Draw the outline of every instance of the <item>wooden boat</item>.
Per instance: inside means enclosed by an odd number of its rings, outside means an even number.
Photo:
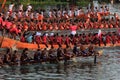
[[[2,48],[11,48],[15,45],[16,48],[18,49],[22,49],[27,48],[31,50],[35,50],[38,49],[38,45],[37,44],[27,43],[22,42],[8,38],[4,37],[0,37],[1,47]],[[120,46],[120,43],[118,43],[114,45],[112,44],[107,44],[107,46],[104,46],[102,43],[101,46],[95,45],[95,47],[101,47],[99,48],[106,47],[111,47]],[[43,49],[47,47],[43,44],[39,44],[41,49]],[[60,46],[57,45],[53,45],[54,48],[58,48]],[[63,43],[62,48],[66,48],[66,44],[65,46]],[[52,45],[48,44],[48,48],[52,47],[50,46]],[[73,45],[71,45],[69,46],[73,47]],[[90,45],[85,45],[87,47]]]
[[[22,49],[26,48],[31,49],[37,49],[38,48],[36,44],[24,43],[23,43],[19,41],[14,40],[4,37],[5,38],[1,37],[0,36],[0,41],[2,41],[2,45],[1,46],[2,48],[6,48],[11,47],[15,44],[18,49]],[[93,55],[87,56],[75,56],[67,60],[68,63],[69,61],[72,62],[70,61],[74,62],[78,62],[81,58],[83,61],[83,58],[91,57],[89,58],[93,60],[94,58],[94,63],[96,63],[96,57],[93,53]],[[30,62],[24,62],[21,64],[20,62],[18,63],[11,63],[7,65],[26,65],[29,64],[42,63],[49,63],[49,61],[46,62],[42,61],[37,62],[33,60],[28,61]],[[97,56],[101,56],[103,53],[103,51],[101,50],[99,50]],[[66,62],[63,58],[62,60],[61,60],[58,62],[56,63],[62,63],[60,62],[65,63]],[[40,44],[41,48],[45,48],[47,47],[43,44]],[[54,45],[55,48],[58,48],[58,45]],[[64,48],[67,46],[63,45],[61,46]],[[85,59],[88,60],[90,59]],[[71,46],[73,46],[72,44]],[[49,46],[50,48],[50,45]]]

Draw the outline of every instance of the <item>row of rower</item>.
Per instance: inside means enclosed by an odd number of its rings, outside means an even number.
[[[91,45],[87,48],[82,45],[79,45],[81,46],[75,44],[73,49],[69,46],[68,46],[65,48],[63,49],[60,45],[58,49],[56,49],[52,46],[51,45],[51,49],[47,50],[46,48],[42,50],[43,49],[38,49],[37,51],[33,52],[30,51],[26,48],[24,49],[22,53],[21,53],[16,50],[12,52],[11,49],[7,48],[6,53],[5,53],[2,55],[0,55],[0,64],[1,66],[7,64],[7,65],[20,64],[36,63],[37,61],[37,63],[46,62],[51,62],[49,63],[55,62],[55,63],[60,61],[62,60],[66,61],[71,59],[72,58],[80,56],[85,57],[92,56],[100,54],[96,51],[95,50],[93,45]]]

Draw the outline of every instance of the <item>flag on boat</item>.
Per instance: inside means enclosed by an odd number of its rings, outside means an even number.
[[[98,32],[98,37],[101,37],[102,31],[100,29]]]

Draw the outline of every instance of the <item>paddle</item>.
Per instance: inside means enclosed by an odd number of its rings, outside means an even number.
[[[2,46],[2,44],[4,40],[4,35],[3,35],[0,45],[0,49]]]

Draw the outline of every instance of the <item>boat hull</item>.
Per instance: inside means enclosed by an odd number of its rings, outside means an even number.
[[[17,49],[22,49],[27,48],[32,50],[37,49],[38,49],[38,45],[37,44],[27,43],[22,42],[8,38],[4,37],[0,37],[1,47],[2,48],[11,48],[15,46]],[[107,44],[107,46],[104,46],[102,43],[101,46],[95,45],[95,47],[101,47],[99,48],[106,47],[111,47],[120,46],[120,43],[118,43],[114,45],[112,44]],[[39,44],[41,49],[43,49],[47,47],[43,44]],[[56,45],[53,45],[54,48],[58,48],[60,46]],[[66,44],[65,46],[63,43],[62,48],[66,48]],[[51,48],[51,46],[52,45],[48,44],[48,48]],[[88,47],[90,45],[85,45],[85,47]],[[69,45],[72,47],[73,47],[73,45]]]

